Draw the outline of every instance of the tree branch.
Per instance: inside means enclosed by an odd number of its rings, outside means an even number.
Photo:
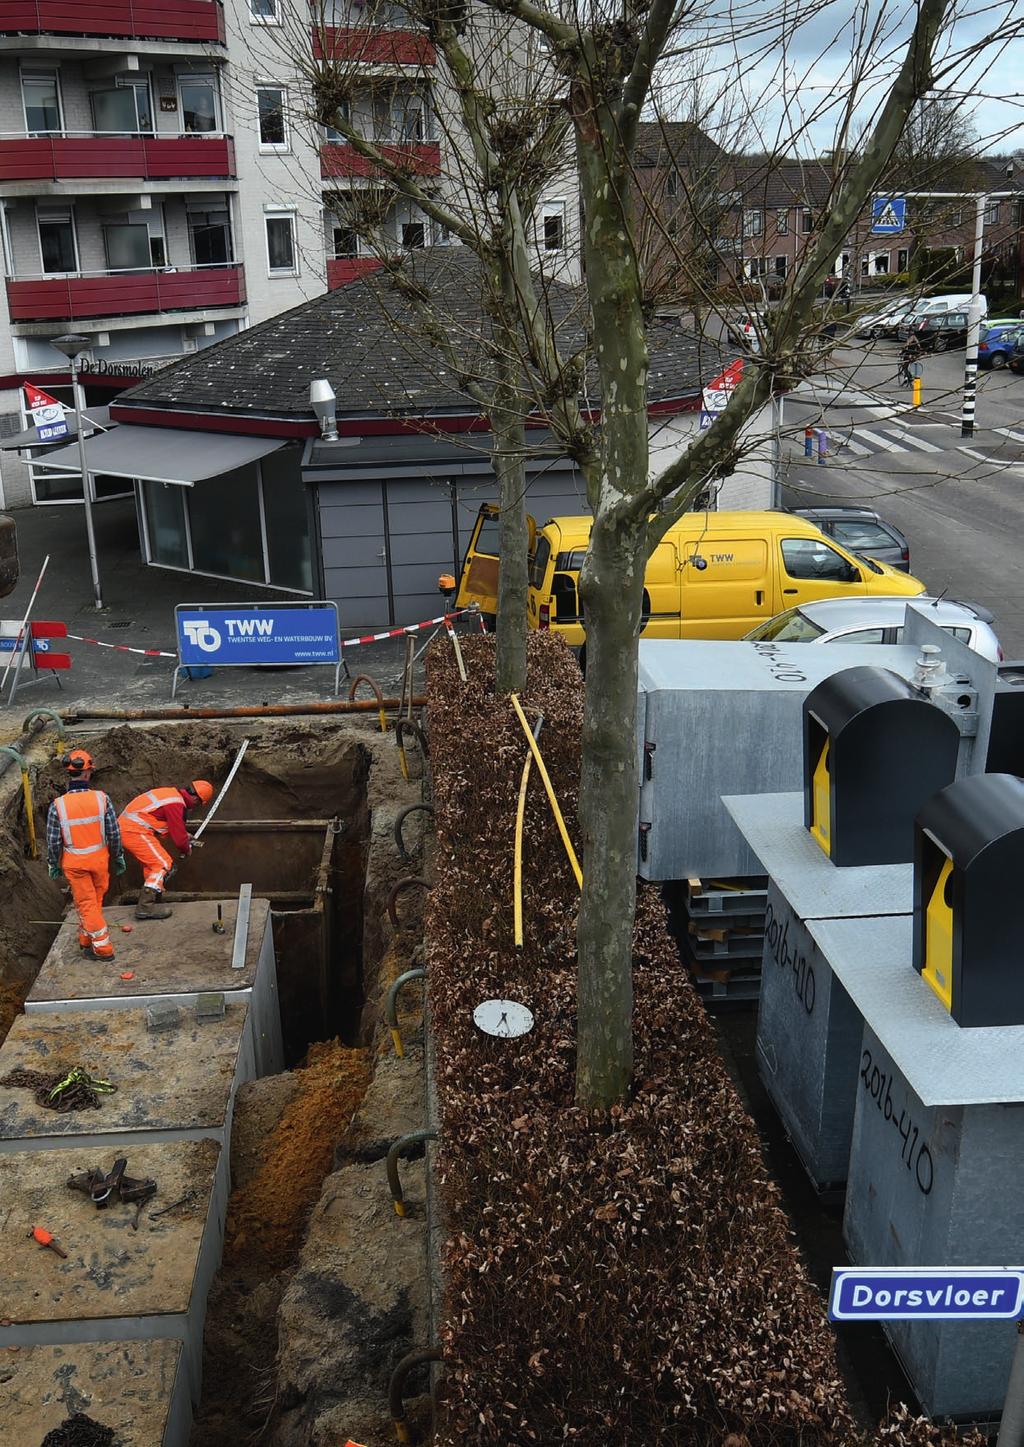
[[[638,47],[630,73],[625,81],[622,92],[619,131],[624,151],[630,155],[635,141],[642,108],[648,96],[654,71],[676,16],[679,0],[653,0],[643,27]]]

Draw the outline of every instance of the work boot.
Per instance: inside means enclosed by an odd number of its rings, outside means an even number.
[[[141,892],[135,912],[135,920],[162,919],[169,918],[172,914],[172,908],[160,903],[161,897],[160,892],[146,886]]]

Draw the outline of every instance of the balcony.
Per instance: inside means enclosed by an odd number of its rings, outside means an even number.
[[[327,259],[327,289],[336,289],[365,276],[379,268],[381,263],[376,257],[340,257]]]
[[[91,132],[82,134],[66,133],[38,137],[0,136],[0,182],[46,181],[63,182],[81,179],[139,179],[148,181],[196,178],[230,178],[235,176],[234,142],[230,137],[192,136],[153,137]]]
[[[148,39],[226,42],[223,6],[218,0],[0,0],[0,33],[43,33]]]
[[[313,51],[316,59],[355,61],[377,65],[414,66],[431,66],[436,63],[435,47],[425,34],[417,30],[401,29],[383,29],[366,25],[348,27],[326,26],[313,31]]]
[[[351,145],[343,143],[327,143],[321,149],[321,175],[322,179],[357,178],[371,179],[381,175],[379,169],[355,150]],[[438,142],[425,142],[394,144],[375,142],[383,156],[401,166],[409,175],[436,176],[440,174],[440,146]]]
[[[241,264],[233,263],[174,271],[108,271],[65,276],[7,280],[6,285],[11,322],[57,321],[77,321],[101,317],[129,316],[141,314],[203,310],[243,305],[246,299],[244,272]]]

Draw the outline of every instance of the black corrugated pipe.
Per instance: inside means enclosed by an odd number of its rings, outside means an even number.
[[[416,979],[426,978],[426,968],[416,967],[401,974],[390,987],[386,999],[385,1014],[392,1038],[396,1056],[403,1059],[405,1054],[397,1016],[397,996],[404,985]]]
[[[397,1440],[404,1447],[412,1441],[405,1414],[403,1398],[406,1379],[415,1368],[426,1363],[443,1361],[443,1356],[439,1345],[411,1351],[399,1361],[392,1374],[389,1385],[389,1409]]]
[[[410,865],[414,862],[404,843],[403,830],[404,820],[415,811],[423,811],[434,815],[434,806],[429,803],[422,802],[412,804],[402,809],[396,817],[394,828],[394,838],[403,862]]]
[[[398,1170],[398,1163],[400,1155],[413,1146],[437,1139],[437,1131],[429,1129],[404,1134],[396,1139],[389,1149],[386,1160],[387,1177],[396,1215],[405,1217],[405,1208],[404,1197]]]

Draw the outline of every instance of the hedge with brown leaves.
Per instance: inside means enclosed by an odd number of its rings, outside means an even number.
[[[527,745],[510,704],[493,695],[493,638],[463,641],[470,681],[463,686],[447,646],[434,645],[429,668],[429,724],[436,804],[437,855],[428,911],[428,979],[437,1053],[441,1137],[438,1160],[446,1230],[442,1339],[447,1366],[437,1443],[447,1446],[575,1443],[606,1447],[661,1443],[740,1443],[744,1447],[858,1444],[821,1298],[804,1271],[754,1129],[723,1067],[711,1029],[670,939],[657,891],[641,890],[635,934],[635,1088],[630,1102],[599,1125],[573,1104],[576,888],[536,770],[529,785],[525,834],[525,946],[514,948],[512,904],[514,816]],[[583,688],[574,662],[557,638],[533,634],[523,702],[531,721],[542,711],[541,747],[578,851],[577,802]],[[472,1025],[474,1005],[495,995],[522,1001],[535,1013],[535,1030],[516,1040],[489,1039]],[[905,1416],[893,1418],[874,1440],[881,1447],[922,1447],[941,1438]]]

